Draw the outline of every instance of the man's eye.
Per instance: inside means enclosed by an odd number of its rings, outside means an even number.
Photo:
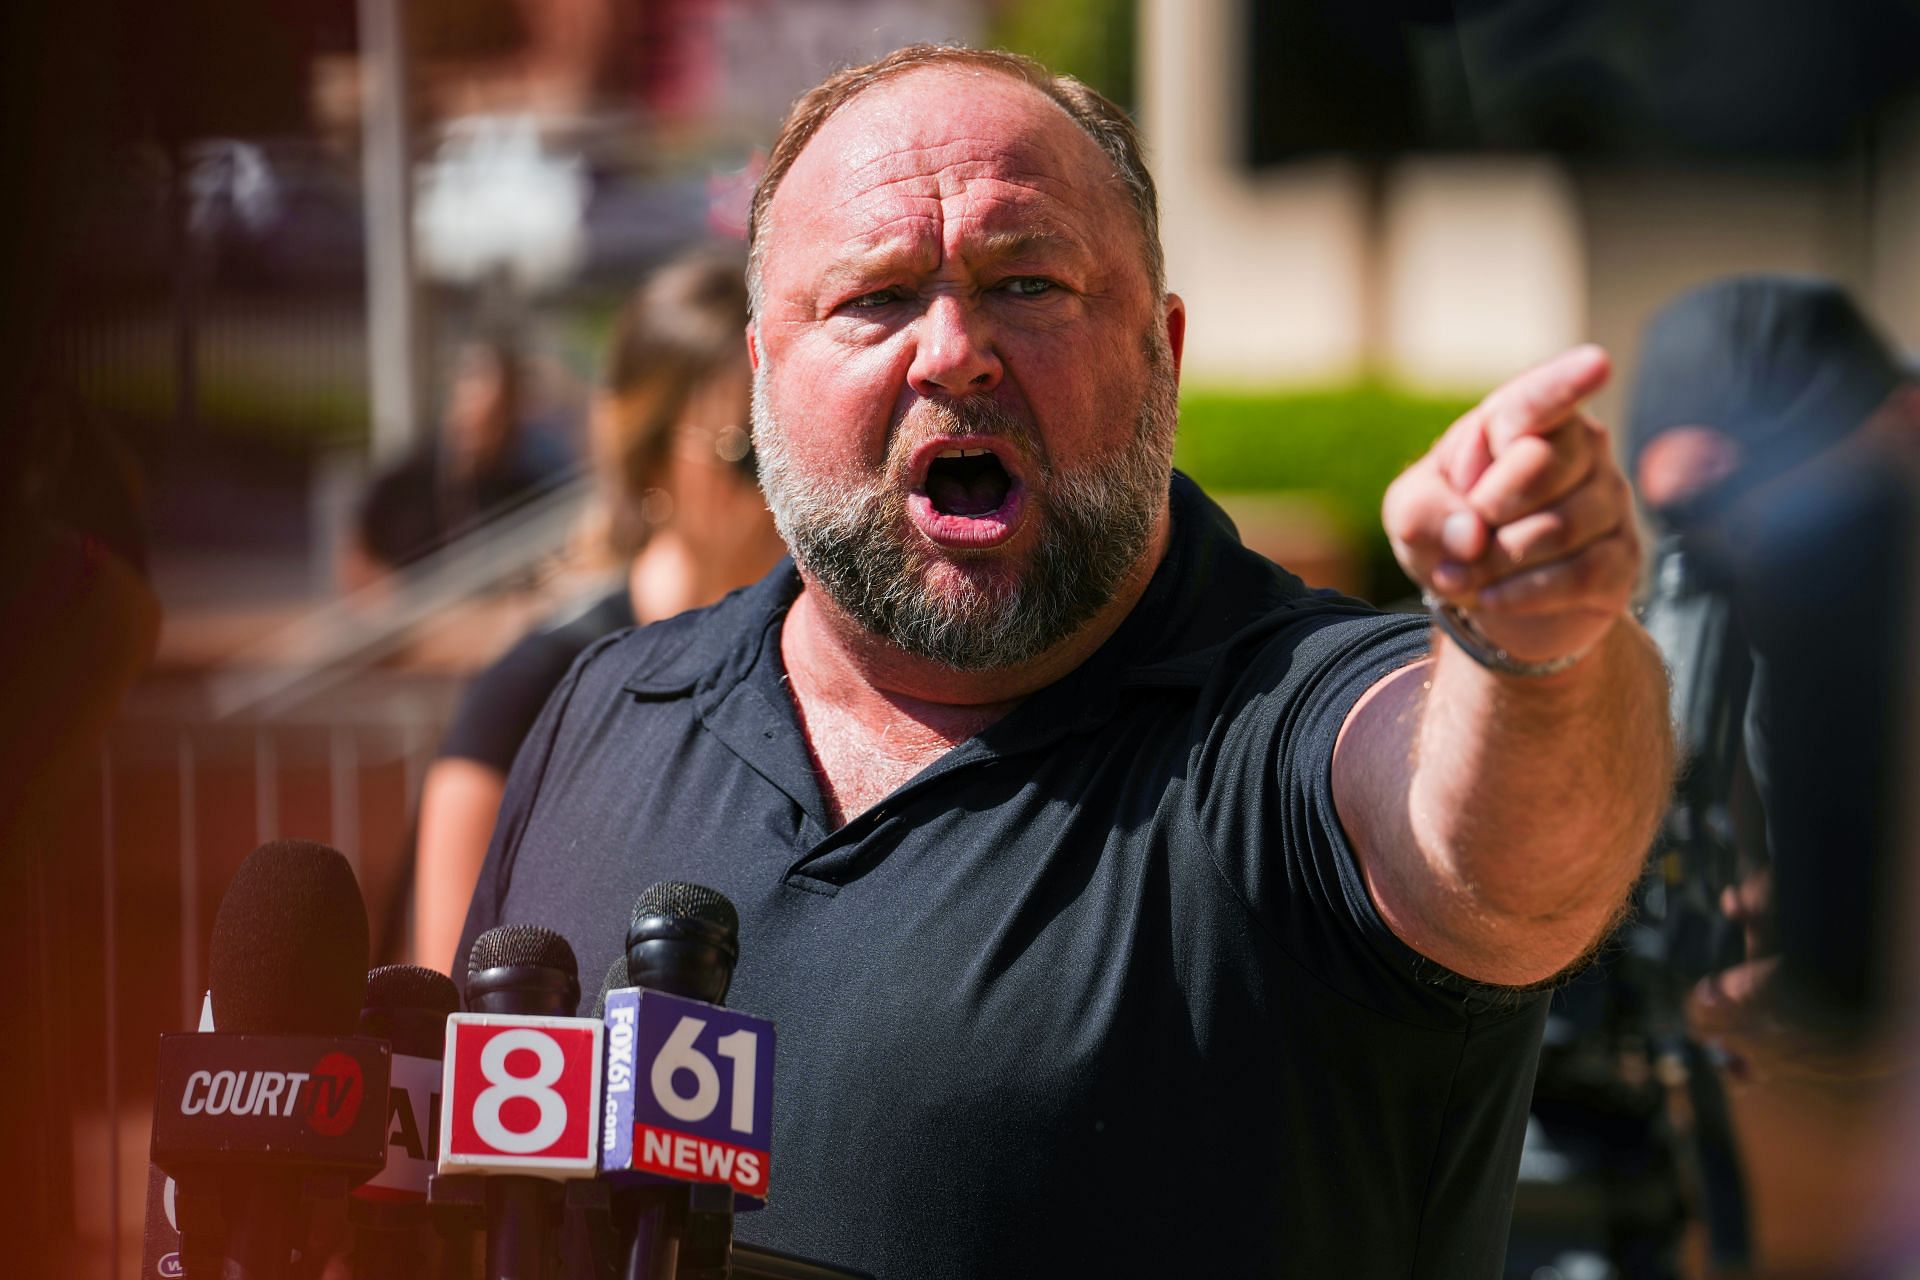
[[[900,290],[891,287],[856,296],[842,305],[855,310],[872,310],[900,301]]]
[[[1004,282],[1001,287],[1016,296],[1032,298],[1042,296],[1057,289],[1055,282],[1041,277],[1017,277]]]

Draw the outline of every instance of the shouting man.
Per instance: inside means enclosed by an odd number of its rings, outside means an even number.
[[[1431,594],[1436,627],[1318,592],[1243,548],[1222,513],[1170,466],[1186,311],[1165,288],[1154,191],[1131,122],[1086,86],[1009,55],[919,46],[832,78],[795,104],[755,197],[750,264],[755,435],[767,498],[794,557],[754,589],[590,649],[555,696],[518,760],[466,931],[526,920],[567,933],[591,975],[621,950],[626,902],[661,878],[708,883],[739,906],[741,957],[729,1002],[779,1023],[772,1204],[739,1220],[740,1237],[892,1278],[1082,1275],[1492,1276],[1502,1255],[1547,983],[1596,943],[1620,908],[1666,794],[1669,745],[1659,660],[1625,609],[1640,559],[1626,485],[1581,401],[1606,379],[1605,355],[1582,347],[1513,380],[1449,430],[1386,494],[1385,522],[1403,566]]]

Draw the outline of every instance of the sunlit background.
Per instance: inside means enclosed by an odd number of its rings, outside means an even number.
[[[44,19],[47,61],[16,49],[16,67],[74,71],[74,82],[43,88],[39,110],[74,112],[71,131],[41,119],[28,160],[49,163],[57,224],[22,223],[50,244],[33,336],[35,413],[87,424],[60,447],[76,501],[139,549],[162,615],[158,654],[87,768],[33,881],[30,913],[72,956],[40,1023],[41,1081],[78,1127],[44,1210],[73,1231],[75,1275],[133,1275],[138,1257],[154,1036],[192,1025],[205,982],[205,942],[222,888],[246,851],[280,834],[326,839],[357,864],[382,960],[408,953],[412,805],[462,681],[527,627],[605,583],[575,545],[590,504],[584,414],[613,310],[649,267],[690,244],[740,240],[760,157],[790,99],[832,70],[919,39],[1003,45],[1082,77],[1131,109],[1144,129],[1162,200],[1169,278],[1190,314],[1178,462],[1225,502],[1251,541],[1315,582],[1390,601],[1406,593],[1376,524],[1384,484],[1481,392],[1526,364],[1587,338],[1609,346],[1621,371],[1597,409],[1618,421],[1645,318],[1683,287],[1737,270],[1811,271],[1838,278],[1906,352],[1920,347],[1920,12],[1910,3],[1804,5],[1727,0],[1360,5],[1328,0],[554,0],[196,0],[172,5],[94,5]],[[406,564],[371,563],[356,528],[369,484],[382,472],[453,449],[454,386],[475,342],[507,336],[527,369],[512,446],[518,471],[485,516]],[[1825,1116],[1830,1173],[1809,1173],[1800,1101],[1741,1102],[1756,1161],[1757,1228],[1775,1260],[1814,1255],[1834,1233],[1866,1228],[1896,1191],[1870,1141],[1882,1112]],[[1530,1255],[1516,1276],[1606,1280],[1594,1255]]]

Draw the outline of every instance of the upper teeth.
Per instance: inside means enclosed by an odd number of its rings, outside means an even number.
[[[941,451],[937,456],[941,459],[952,459],[969,458],[989,455],[991,451],[984,448],[973,448],[969,449],[949,449]]]

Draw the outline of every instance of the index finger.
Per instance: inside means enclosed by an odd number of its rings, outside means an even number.
[[[1610,360],[1604,349],[1594,344],[1586,344],[1568,350],[1501,385],[1486,401],[1488,447],[1496,458],[1507,444],[1524,435],[1546,434],[1560,426],[1575,412],[1580,402],[1604,386],[1610,374]]]

